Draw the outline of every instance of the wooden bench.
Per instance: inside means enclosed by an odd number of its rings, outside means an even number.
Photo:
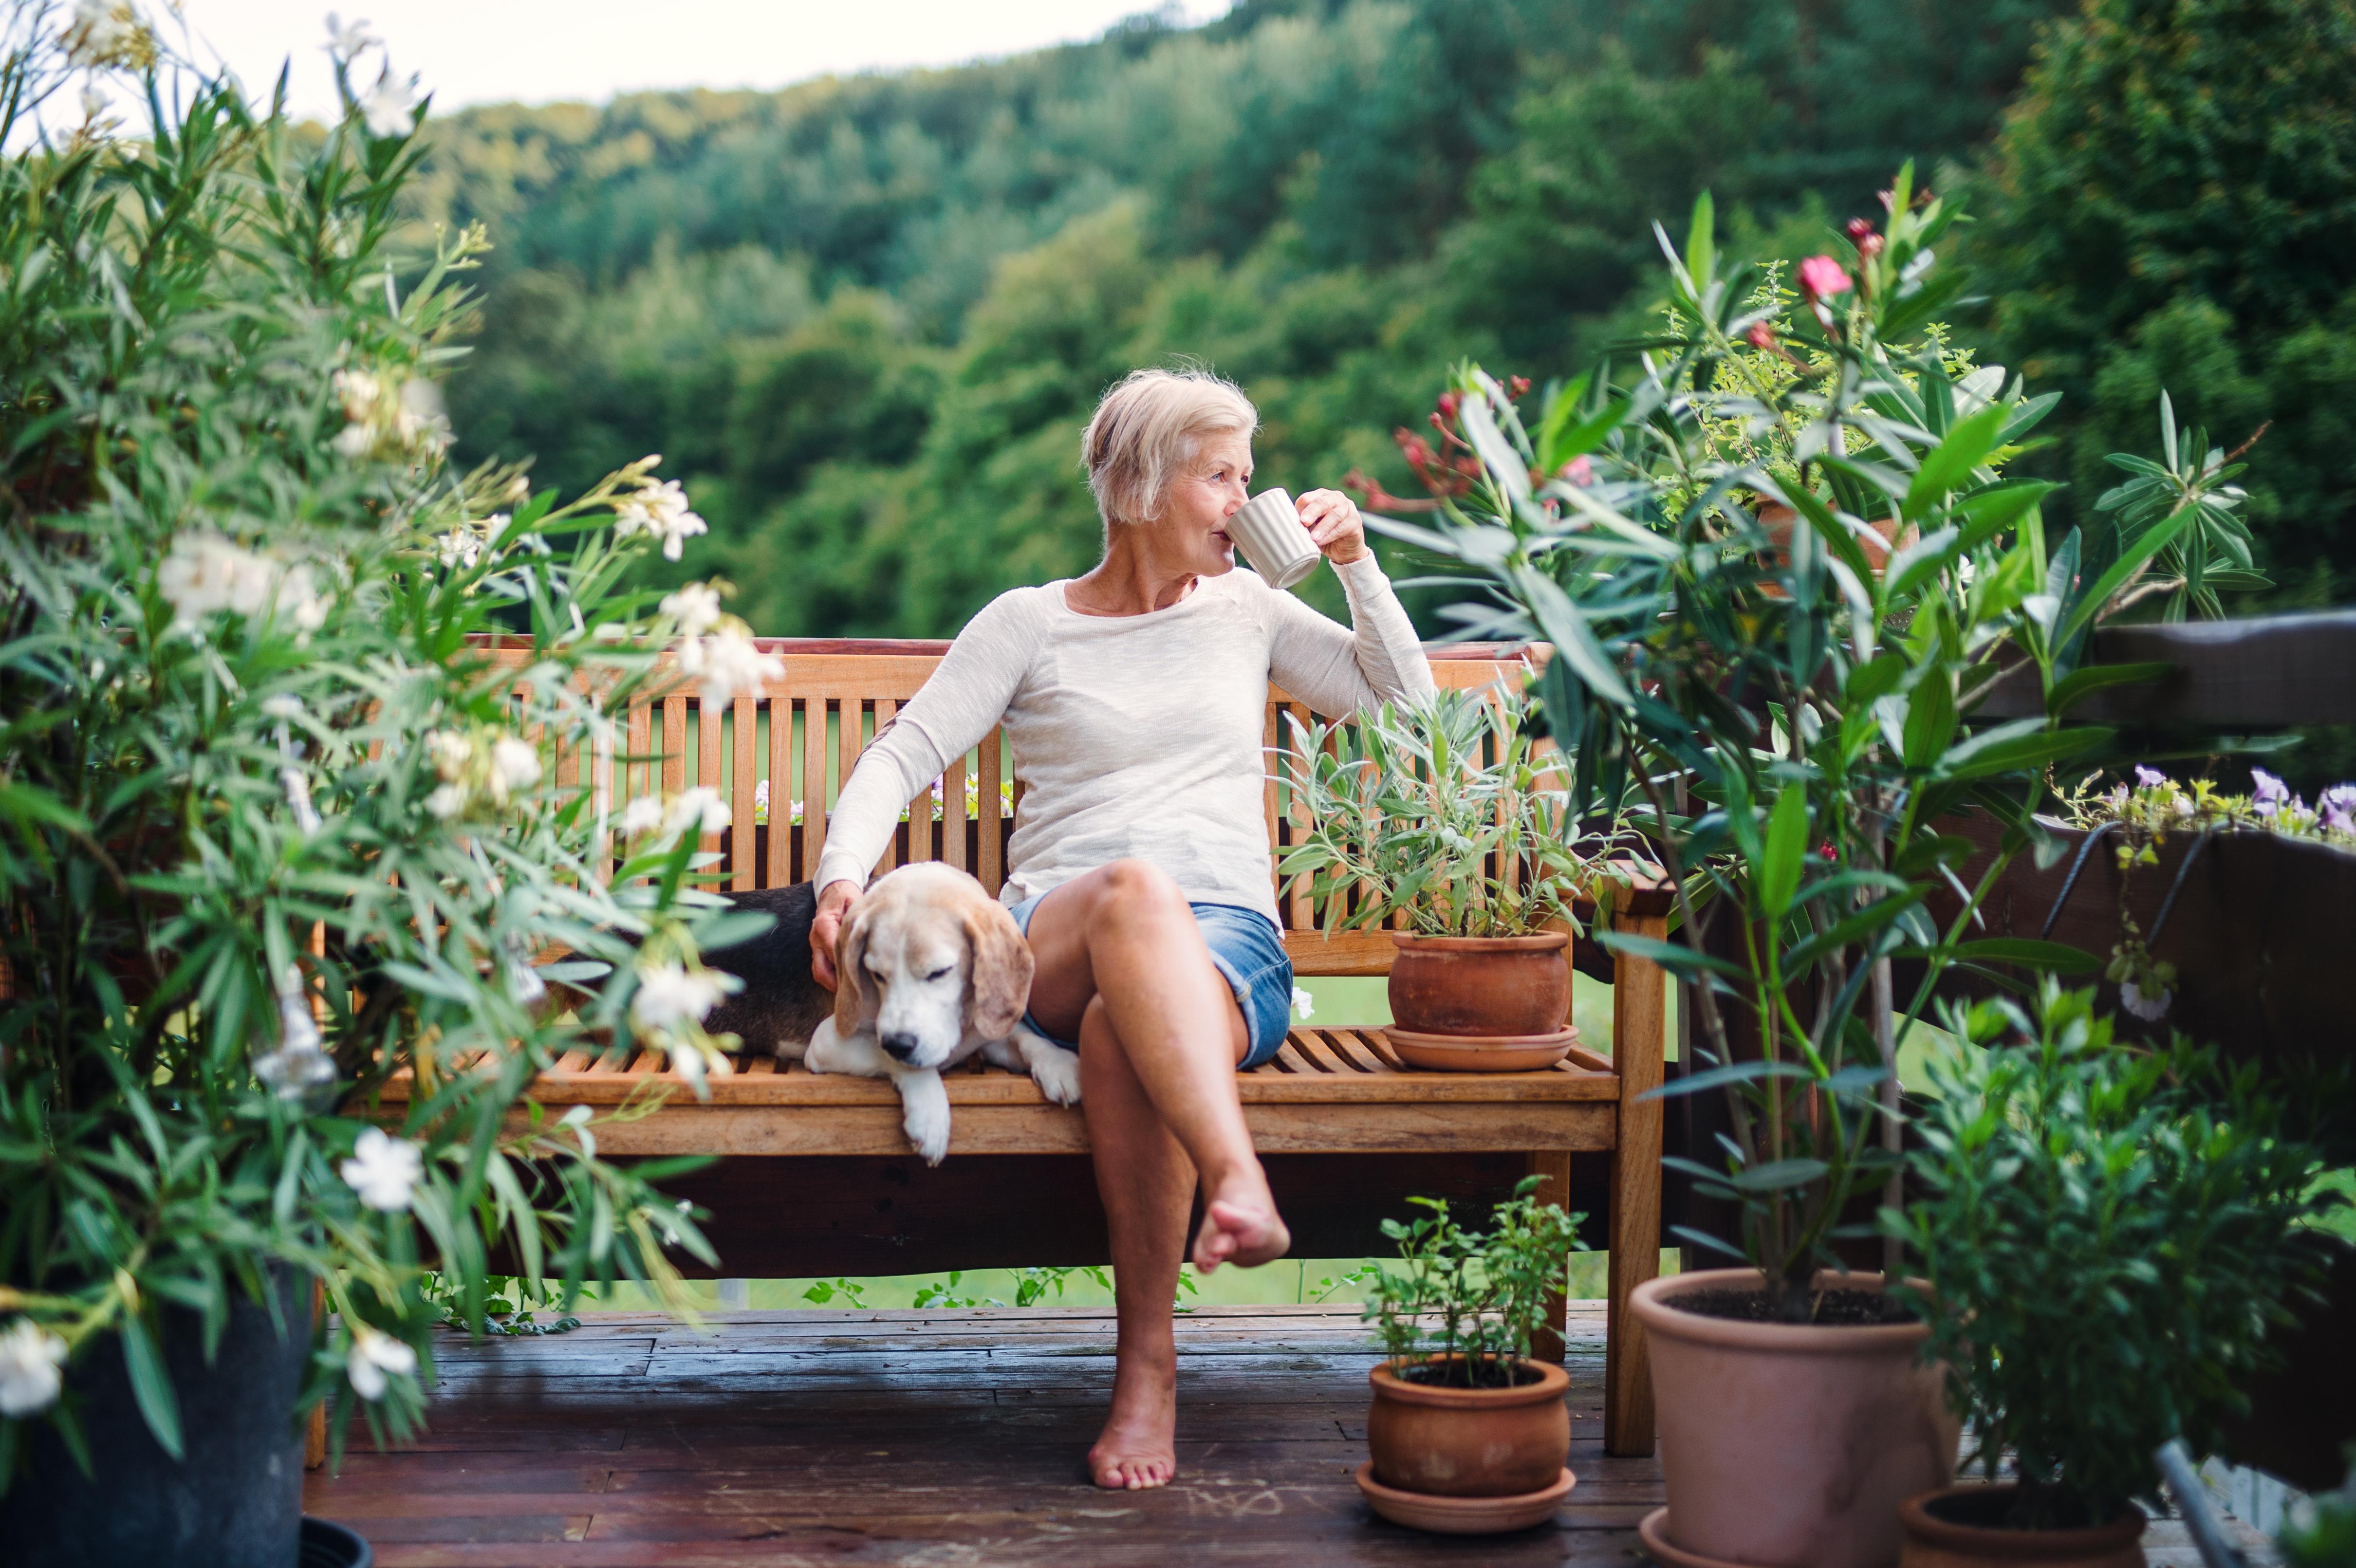
[[[681,1085],[649,1116],[599,1127],[600,1151],[620,1156],[703,1154],[725,1157],[710,1169],[664,1185],[713,1212],[707,1230],[732,1276],[779,1277],[1106,1262],[1082,1114],[1046,1103],[1028,1077],[973,1063],[948,1076],[955,1123],[949,1161],[928,1169],[907,1151],[896,1094],[888,1082],[809,1073],[798,1064],[750,1060],[699,1101],[659,1057],[637,1051],[627,1061],[569,1055],[530,1091],[548,1105],[614,1106],[652,1083]],[[1613,1040],[1545,1072],[1440,1074],[1404,1068],[1377,1028],[1324,1022],[1295,1028],[1275,1062],[1240,1076],[1243,1110],[1304,1258],[1387,1252],[1377,1226],[1414,1191],[1478,1201],[1504,1195],[1526,1173],[1542,1176],[1547,1199],[1590,1211],[1591,1239],[1610,1245],[1604,1442],[1618,1456],[1651,1453],[1654,1427],[1648,1366],[1628,1295],[1658,1270],[1662,1107],[1637,1098],[1663,1080],[1665,986],[1656,965],[1584,952],[1580,966],[1615,980]],[[709,715],[688,690],[628,713],[626,752],[601,780],[575,754],[558,759],[558,782],[605,790],[612,812],[634,795],[705,784],[730,800],[733,826],[703,839],[734,890],[794,883],[818,863],[831,800],[874,734],[930,676],[946,643],[763,640],[786,665],[786,679]],[[1001,803],[1003,737],[995,732],[943,778],[937,816],[921,795],[878,869],[934,859],[969,869],[994,894],[1002,883],[1012,815]],[[1395,948],[1381,931],[1323,937],[1303,896],[1281,900],[1287,947],[1302,976],[1386,975]],[[1470,645],[1430,650],[1440,685],[1478,689],[1521,667],[1503,649]],[[1622,928],[1660,935],[1666,899],[1641,889],[1612,913]],[[1290,794],[1272,779],[1264,805],[1273,847],[1290,842]],[[1281,745],[1283,711],[1310,719],[1306,707],[1271,689],[1266,742]],[[755,823],[756,790],[768,780],[768,819]]]

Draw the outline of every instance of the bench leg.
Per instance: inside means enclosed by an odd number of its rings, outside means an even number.
[[[305,1469],[317,1469],[324,1466],[327,1454],[327,1401],[312,1407],[306,1421],[305,1439]],[[314,1303],[315,1320],[324,1310],[324,1286],[315,1282]]]
[[[1562,1208],[1569,1192],[1570,1154],[1567,1149],[1530,1150],[1526,1156],[1526,1174],[1542,1178],[1537,1196],[1540,1202]],[[1564,1293],[1549,1293],[1545,1304],[1545,1324],[1533,1338],[1532,1349],[1537,1359],[1559,1365],[1565,1360],[1569,1303]]]
[[[1661,1179],[1664,1108],[1659,1102],[1638,1098],[1662,1083],[1665,1072],[1665,976],[1656,964],[1622,955],[1616,959],[1612,1058],[1621,1081],[1617,1134],[1612,1166],[1605,1396],[1605,1451],[1613,1456],[1650,1456],[1655,1449],[1655,1407],[1644,1333],[1628,1306],[1634,1289],[1658,1275],[1662,1195]],[[1621,927],[1657,940],[1665,936],[1665,919],[1635,916],[1623,921]]]

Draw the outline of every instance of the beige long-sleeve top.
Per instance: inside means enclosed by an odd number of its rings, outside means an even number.
[[[1372,554],[1338,568],[1353,622],[1345,628],[1245,569],[1199,580],[1190,594],[1165,609],[1118,618],[1083,614],[1067,606],[1064,581],[1006,592],[976,614],[884,736],[864,752],[841,794],[814,878],[820,889],[836,880],[863,881],[888,843],[902,808],[1002,721],[1023,793],[1001,900],[1011,905],[1119,859],[1141,859],[1171,875],[1191,901],[1241,905],[1278,919],[1262,804],[1264,706],[1270,679],[1322,714],[1344,715],[1387,701],[1419,702],[1435,690],[1430,667],[1409,620]]]

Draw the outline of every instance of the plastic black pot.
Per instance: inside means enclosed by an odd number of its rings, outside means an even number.
[[[270,1312],[232,1287],[232,1307],[213,1362],[206,1364],[197,1314],[174,1307],[163,1315],[160,1348],[178,1399],[186,1457],[175,1462],[155,1442],[137,1407],[119,1341],[103,1341],[69,1371],[66,1386],[76,1400],[94,1472],[86,1477],[47,1422],[30,1425],[30,1466],[0,1499],[0,1557],[45,1568],[142,1568],[168,1563],[222,1568],[294,1568],[303,1562],[303,1440],[294,1413],[310,1347],[309,1283],[282,1272],[273,1276],[284,1330],[273,1325]]]

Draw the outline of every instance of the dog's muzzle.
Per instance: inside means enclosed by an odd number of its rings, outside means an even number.
[[[915,1033],[886,1033],[880,1036],[880,1042],[886,1052],[897,1061],[907,1063],[919,1049],[919,1039]]]

